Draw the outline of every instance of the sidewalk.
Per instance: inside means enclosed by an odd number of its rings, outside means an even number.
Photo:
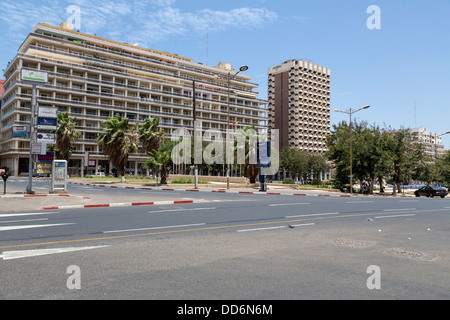
[[[415,195],[406,193],[394,195],[387,193],[383,194],[375,193],[373,195],[361,194],[355,194],[351,195],[347,193],[343,193],[337,190],[304,188],[300,187],[296,188],[291,185],[276,185],[268,184],[268,191],[260,191],[260,186],[257,184],[253,186],[248,184],[238,184],[230,183],[230,189],[227,189],[226,183],[203,184],[199,184],[197,189],[191,184],[182,185],[180,184],[170,184],[163,186],[158,186],[147,184],[139,184],[127,182],[126,183],[114,182],[82,182],[75,180],[71,180],[68,184],[73,184],[103,188],[118,188],[142,190],[172,191],[205,192],[238,194],[281,195],[306,196],[341,197],[413,197]]]
[[[162,190],[167,189],[186,190],[190,190],[194,189],[194,184],[168,184],[163,186],[147,183],[133,183],[131,180],[124,183],[118,182],[97,182],[93,180],[88,182],[77,180],[69,180],[68,184],[75,184],[82,185],[103,187],[137,189],[141,188]],[[301,185],[296,185],[286,184],[286,185],[275,183],[276,184],[269,183],[267,192],[307,193],[320,193],[336,195],[336,194],[349,195],[348,193],[343,193],[335,189],[301,187]],[[240,183],[230,183],[230,190],[227,190],[227,183],[212,182],[209,184],[198,184],[198,190],[210,192],[216,190],[226,190],[227,192],[248,191],[259,192],[260,188],[259,182],[253,185]],[[405,193],[398,193],[397,196],[413,196],[413,190],[405,190]],[[392,189],[386,189],[387,191],[383,195],[391,197]],[[368,196],[365,195],[354,193],[353,196]],[[374,195],[381,195],[375,191]]]
[[[183,185],[175,184],[164,186],[155,186],[147,184],[138,184],[114,182],[82,182],[78,180],[68,180],[68,194],[50,194],[45,190],[40,189],[33,195],[25,195],[22,187],[18,187],[9,183],[6,195],[0,194],[0,213],[33,210],[54,210],[72,208],[82,208],[157,205],[164,205],[201,202],[197,195],[200,193],[231,194],[275,195],[292,196],[348,197],[393,197],[389,194],[383,195],[376,194],[370,195],[353,194],[352,195],[325,189],[294,189],[289,185],[268,185],[268,190],[264,192],[259,191],[259,185],[254,186],[230,183],[229,191],[225,183],[201,184],[198,189],[194,189],[194,185]],[[86,186],[90,188],[104,188],[137,190],[133,195],[117,192],[113,196],[88,190],[73,190],[72,185]],[[181,195],[174,195],[175,191],[196,193],[196,197],[191,197],[187,194]],[[400,194],[396,197],[410,197],[415,195]],[[147,194],[141,192],[145,190],[158,192]]]

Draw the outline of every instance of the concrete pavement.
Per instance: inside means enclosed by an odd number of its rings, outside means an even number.
[[[259,186],[253,187],[243,184],[230,184],[230,189],[226,190],[226,184],[217,184],[199,185],[199,189],[194,189],[194,185],[180,185],[154,186],[136,183],[104,182],[89,182],[77,180],[68,180],[68,194],[49,194],[50,181],[43,179],[34,180],[35,195],[23,195],[26,185],[26,180],[18,178],[12,178],[7,181],[7,195],[0,195],[0,212],[32,210],[50,210],[70,208],[84,208],[118,206],[131,206],[165,204],[192,203],[201,201],[203,196],[213,194],[220,199],[220,194],[246,194],[265,195],[298,196],[343,197],[371,197],[382,196],[378,194],[371,195],[349,194],[323,189],[308,189],[298,190],[289,185],[269,185],[266,192],[259,192]],[[414,195],[404,193],[396,197],[409,197]],[[383,196],[392,196],[389,193]]]

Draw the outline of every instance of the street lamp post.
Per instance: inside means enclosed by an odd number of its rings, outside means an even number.
[[[29,194],[34,194],[32,179],[33,175],[33,158],[32,147],[35,137],[35,111],[37,102],[36,99],[36,84],[33,84],[32,87],[31,109],[31,113],[30,134],[30,143],[29,162],[28,183],[26,189],[26,193]]]
[[[239,71],[237,72],[236,72],[232,77],[230,71],[227,76],[228,96],[227,118],[227,190],[231,189],[230,188],[230,153],[229,146],[230,126],[230,86],[231,80],[235,78],[239,73],[248,70],[248,66],[245,66],[245,65],[240,67]]]
[[[21,69],[20,80],[27,84],[32,85],[31,111],[30,134],[30,142],[29,161],[28,184],[25,193],[30,194],[34,194],[35,192],[33,189],[32,181],[33,173],[33,142],[36,141],[36,130],[37,122],[35,116],[37,105],[37,98],[36,87],[38,86],[45,85],[48,81],[48,73],[40,70],[33,70]]]
[[[196,131],[196,82],[197,81],[193,80],[193,119],[194,139],[194,145],[195,147]],[[198,189],[198,165],[194,163],[194,189]],[[193,149],[196,150],[196,148]]]
[[[352,160],[352,115],[357,112],[370,108],[370,107],[371,106],[367,105],[362,108],[356,110],[350,109],[346,111],[341,111],[337,109],[334,109],[334,112],[338,112],[348,114],[350,117],[349,131],[350,137],[350,194],[354,193],[353,192],[353,179]]]

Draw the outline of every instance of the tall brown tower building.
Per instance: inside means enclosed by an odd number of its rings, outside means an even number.
[[[280,137],[280,150],[285,147],[298,148],[310,153],[323,154],[326,150],[326,135],[330,133],[330,69],[307,61],[299,60],[289,60],[268,70],[268,129],[278,129]]]

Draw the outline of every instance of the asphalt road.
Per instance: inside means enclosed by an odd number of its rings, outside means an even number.
[[[107,197],[142,197],[156,199],[197,199],[199,203],[82,209],[9,211],[2,207],[0,215],[0,299],[225,299],[291,300],[308,299],[450,299],[450,253],[448,249],[450,225],[450,199],[360,197],[356,198],[255,194],[225,194],[201,192],[117,189],[105,188],[103,192],[77,185],[71,192],[81,195],[98,192]],[[379,266],[381,288],[370,290],[367,285],[369,266]],[[79,289],[69,289],[67,283],[73,266],[80,268]]]

